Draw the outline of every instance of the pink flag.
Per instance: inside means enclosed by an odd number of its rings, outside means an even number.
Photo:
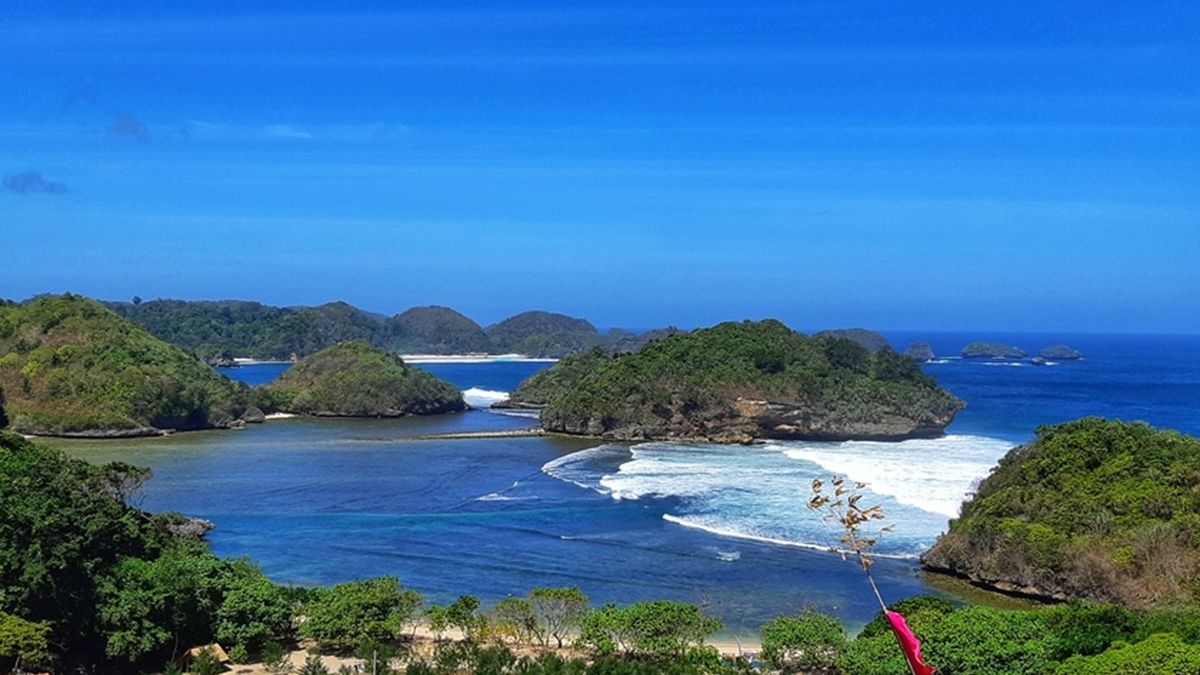
[[[915,675],[932,675],[936,672],[936,668],[926,665],[922,659],[920,642],[907,625],[903,616],[897,612],[886,611],[886,617],[893,631],[896,636],[912,670]]]

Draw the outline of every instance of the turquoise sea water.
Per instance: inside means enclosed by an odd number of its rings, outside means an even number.
[[[280,420],[234,432],[196,432],[164,438],[100,442],[56,441],[70,451],[97,462],[118,457],[154,468],[143,506],[194,514],[216,522],[211,545],[221,555],[250,555],[276,580],[310,585],[392,573],[438,602],[469,592],[489,601],[539,585],[579,584],[599,603],[664,597],[703,603],[735,630],[813,603],[855,625],[871,617],[873,599],[856,566],[820,548],[836,542],[836,532],[802,506],[810,478],[839,473],[871,483],[871,498],[884,504],[897,531],[882,542],[878,574],[883,593],[891,599],[933,590],[912,559],[943,529],[965,493],[1009,447],[1031,437],[1036,425],[1093,414],[1132,419],[1200,434],[1200,339],[1191,337],[1022,336],[889,334],[900,349],[911,339],[930,339],[938,353],[953,353],[975,337],[1009,341],[1032,351],[1053,342],[1068,342],[1085,352],[1085,361],[1037,367],[1011,362],[980,363],[949,358],[925,366],[968,405],[942,439],[897,443],[771,443],[750,447],[675,444],[606,445],[584,440],[536,438],[420,440],[429,433],[527,427],[535,420],[479,410],[444,417],[392,420]],[[547,364],[521,362],[424,365],[484,402]],[[230,376],[254,382],[272,377],[287,366],[261,365],[227,371]]]

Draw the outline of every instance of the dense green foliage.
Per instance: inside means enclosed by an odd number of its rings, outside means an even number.
[[[520,353],[535,356],[558,357],[576,353],[603,343],[631,352],[659,332],[639,336],[626,332],[615,333],[606,341],[589,322],[547,312],[526,312],[509,318],[484,331],[477,323],[453,309],[438,306],[416,307],[390,318],[367,312],[340,301],[312,307],[275,307],[247,301],[190,301],[162,299],[143,302],[108,302],[108,307],[146,329],[155,336],[208,360],[236,357],[267,359],[297,359],[343,341],[362,340],[389,350],[411,354],[446,354],[488,352]]]
[[[817,337],[835,337],[848,339],[860,345],[872,353],[892,348],[886,337],[876,331],[860,328],[848,328],[844,329],[834,329],[817,332]]]
[[[307,620],[301,625],[301,633],[317,642],[321,648],[334,651],[348,651],[365,641],[387,642],[395,639],[406,621],[412,618],[421,602],[421,594],[401,587],[398,580],[391,576],[341,584],[319,591],[313,600],[306,604]]]
[[[267,581],[256,568],[244,561],[222,560],[212,555],[199,541],[179,539],[168,531],[170,521],[127,506],[123,499],[144,480],[145,473],[124,465],[93,466],[12,434],[0,433],[0,613],[46,626],[55,658],[75,664],[158,663],[183,649],[219,639],[240,644],[251,650],[290,633],[292,611],[283,590]]]
[[[284,410],[304,414],[371,417],[380,416],[392,417],[413,414],[433,414],[461,410],[466,407],[458,388],[423,370],[406,364],[399,356],[363,342],[348,342],[335,345],[302,359],[266,388],[279,396],[278,403]]]
[[[635,354],[605,357],[595,352],[562,362],[552,371],[522,386],[532,400],[549,397],[541,418],[546,429],[603,435],[616,428],[654,436],[678,430],[675,435],[704,435],[701,426],[739,417],[733,404],[739,398],[760,399],[792,407],[812,428],[798,430],[797,436],[841,435],[838,430],[875,425],[886,436],[889,423],[901,416],[918,428],[941,429],[962,404],[943,390],[910,359],[885,349],[873,355],[853,341],[832,337],[809,337],[796,333],[777,321],[723,323],[714,327],[657,339]]]
[[[1195,630],[1195,619],[1176,622],[1159,612],[1137,613],[1116,605],[1085,602],[1044,607],[1030,610],[1001,610],[975,606],[955,607],[943,600],[920,596],[897,603],[893,609],[905,615],[908,625],[921,640],[926,661],[944,675],[1007,675],[1053,673],[1134,673],[1162,675],[1200,671],[1176,668],[1181,664],[1194,665],[1200,639]],[[843,647],[835,663],[836,672],[857,675],[902,675],[909,671],[881,614]],[[1198,610],[1190,609],[1184,614],[1196,618]]]
[[[708,637],[722,628],[720,620],[706,616],[700,608],[690,604],[662,600],[637,603],[621,607],[609,604],[582,617],[578,642],[605,654],[619,653],[645,657],[682,657],[690,650],[702,646]]]
[[[32,622],[0,611],[0,672],[10,672],[22,666],[34,668],[51,663],[51,656],[48,639],[51,627],[45,622]]]
[[[70,294],[61,296],[41,296],[20,304],[0,305],[0,386],[6,394],[6,407],[13,430],[47,435],[83,433],[134,434],[152,432],[154,428],[189,429],[231,425],[255,401],[253,393],[244,385],[230,381],[176,347],[168,345],[94,301]]]
[[[536,407],[544,406],[554,399],[567,394],[582,381],[584,377],[611,358],[610,353],[600,347],[595,347],[588,351],[561,359],[555,366],[538,372],[523,381],[511,395],[509,401],[509,405]]]
[[[5,399],[3,389],[0,387],[0,430],[1,430],[8,426],[8,419],[5,407]]]
[[[785,673],[819,671],[833,667],[838,656],[848,642],[844,627],[834,618],[810,609],[797,616],[786,616],[776,617],[761,628],[762,656],[769,665]]]
[[[1040,428],[1034,442],[1010,451],[992,472],[924,559],[929,565],[953,570],[985,582],[1004,583],[1047,595],[1114,601],[1138,608],[1195,601],[1200,584],[1200,506],[1200,439],[1142,424],[1091,418]]]
[[[284,308],[243,301],[206,301],[153,300],[139,303],[111,302],[108,306],[161,339],[190,351],[205,359],[217,357],[248,357],[270,359],[286,359],[294,355],[303,356],[340,341],[375,338],[381,329],[381,319],[342,302],[335,302],[313,307]]]
[[[492,347],[488,337],[477,323],[453,309],[437,306],[412,308],[386,321],[382,341],[383,345],[394,351],[407,354],[459,354],[489,352]]]
[[[515,353],[541,357],[560,357],[585,351],[602,343],[602,338],[593,325],[585,320],[554,313],[541,311],[530,311],[516,315],[489,327],[486,332],[495,350],[502,353]]]

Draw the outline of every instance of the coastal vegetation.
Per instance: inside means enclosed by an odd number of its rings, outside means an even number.
[[[1011,450],[985,479],[943,536],[923,558],[927,566],[959,574],[983,584],[1049,598],[1111,601],[1138,608],[1161,607],[1197,601],[1200,584],[1200,496],[1195,489],[1200,476],[1200,439],[1173,431],[1157,430],[1145,424],[1090,418],[1039,428],[1035,441]]]
[[[255,393],[243,384],[232,382],[181,350],[158,339],[94,301],[68,293],[60,296],[40,296],[21,303],[0,303],[0,388],[5,392],[10,428],[27,434],[121,436],[154,434],[164,429],[192,429],[236,426],[259,402]]]
[[[461,392],[454,386],[421,369],[406,364],[400,356],[358,340],[334,345],[302,359],[265,388],[279,409],[293,413],[324,416],[383,417],[445,413],[466,409]]]
[[[794,332],[778,321],[730,323],[652,341],[636,354],[610,355],[597,351],[562,361],[551,370],[525,381],[511,399],[522,406],[544,404],[540,419],[545,430],[631,440],[681,438],[740,442],[762,437],[793,438],[898,438],[939,433],[963,404],[942,389],[911,359],[886,348],[873,354],[852,340],[834,336],[812,337]]]
[[[313,651],[373,665],[377,672],[433,673],[718,674],[750,672],[748,661],[722,656],[706,643],[722,626],[696,605],[664,600],[594,607],[579,588],[538,588],[523,597],[507,597],[488,607],[470,595],[445,605],[425,605],[421,594],[386,576],[311,590],[274,585],[249,561],[217,558],[200,539],[179,534],[178,518],[151,514],[129,505],[148,472],[123,464],[94,466],[13,434],[0,433],[0,668],[45,669],[55,671],[152,672],[195,646],[222,643],[234,661],[274,663],[272,672],[289,672],[284,645],[310,645]],[[1010,610],[957,604],[941,598],[920,596],[894,603],[923,644],[926,660],[948,675],[1051,673],[1186,673],[1200,670],[1200,609],[1184,600],[1167,607],[1140,609],[1092,601]],[[772,620],[761,628],[761,644],[767,672],[887,675],[908,672],[882,615],[854,635],[833,618],[810,609]],[[1173,463],[1162,461],[1195,439],[1143,436],[1147,430],[1113,422],[1136,439],[1124,449],[1138,453],[1155,444],[1174,447],[1148,459],[1170,473]],[[1115,432],[1087,419],[1072,429],[1053,428],[1060,434],[1086,431],[1104,446]],[[302,672],[328,672],[318,659],[310,656]],[[208,669],[209,656],[198,656],[192,672]],[[418,643],[419,625],[436,635]]]

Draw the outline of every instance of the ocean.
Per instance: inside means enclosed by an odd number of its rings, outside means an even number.
[[[251,557],[278,582],[321,585],[388,573],[440,603],[466,593],[491,601],[541,585],[579,585],[598,603],[668,598],[699,603],[726,622],[728,635],[752,631],[772,616],[813,606],[836,615],[853,627],[871,619],[875,602],[856,565],[829,551],[840,533],[805,506],[811,479],[839,474],[869,484],[863,503],[880,503],[896,530],[882,538],[875,570],[884,596],[893,600],[919,593],[962,595],[963,585],[920,571],[915,557],[941,533],[965,496],[1009,448],[1032,438],[1037,426],[1092,415],[1139,420],[1200,435],[1200,337],[890,333],[888,337],[899,350],[915,339],[929,340],[939,357],[924,368],[968,404],[942,438],[891,443],[770,442],[749,447],[666,443],[621,444],[543,437],[454,440],[423,440],[431,433],[529,427],[531,417],[481,410],[439,417],[390,420],[288,419],[235,431],[193,432],[170,437],[116,441],[52,441],[70,452],[93,461],[120,459],[153,468],[142,507],[185,512],[217,523],[209,539],[217,554]],[[459,386],[475,406],[496,400],[546,363],[504,361],[420,365]],[[1038,367],[1021,361],[973,362],[953,356],[974,338],[1005,342],[1035,351],[1062,341],[1083,351],[1085,360]],[[275,378],[287,364],[264,364],[225,370],[232,377],[256,384]]]

